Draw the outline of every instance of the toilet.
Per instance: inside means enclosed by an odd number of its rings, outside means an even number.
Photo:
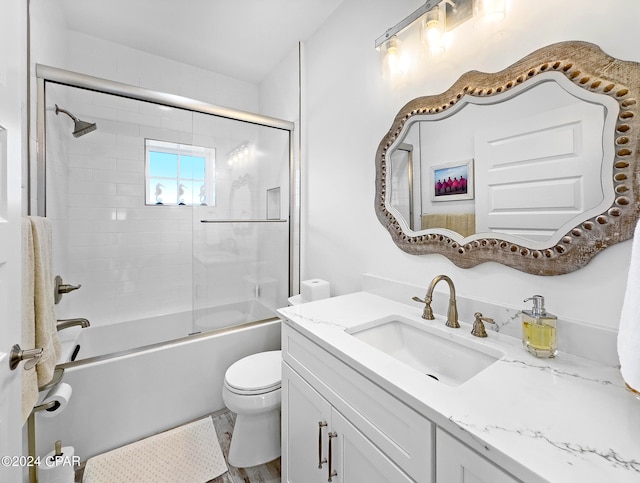
[[[281,350],[276,350],[254,354],[243,358],[231,365],[226,371],[222,395],[226,407],[237,415],[228,456],[229,465],[241,468],[259,465],[274,460],[281,455],[280,436],[281,380]]]

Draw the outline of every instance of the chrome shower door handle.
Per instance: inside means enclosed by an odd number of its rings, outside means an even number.
[[[319,427],[318,446],[318,469],[322,469],[322,465],[327,462],[327,459],[322,457],[322,428],[327,426],[327,422],[325,421],[319,421],[318,423]]]
[[[25,370],[30,370],[39,362],[43,354],[43,348],[39,348],[24,350],[22,350],[19,344],[15,344],[11,349],[9,361],[10,369],[14,371],[22,360],[27,361],[24,367]]]
[[[328,435],[329,439],[328,446],[328,482],[333,482],[332,478],[338,475],[337,470],[333,470],[332,459],[332,440],[337,437],[337,432],[330,432]]]

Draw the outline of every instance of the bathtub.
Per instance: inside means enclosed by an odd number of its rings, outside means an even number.
[[[73,392],[67,407],[45,416],[36,413],[36,453],[42,456],[53,449],[55,441],[61,440],[64,446],[71,445],[82,460],[187,422],[224,408],[221,394],[225,370],[235,361],[249,354],[280,348],[280,320],[275,318],[254,322],[244,322],[239,306],[227,306],[218,311],[196,311],[193,317],[188,313],[83,329],[75,342],[80,347],[75,361],[59,364],[64,370],[63,382],[71,385]],[[220,328],[225,318],[235,326]],[[180,338],[168,337],[180,327]],[[261,313],[257,305],[252,308]]]
[[[61,334],[62,356],[60,363],[97,357],[120,352],[134,350],[160,343],[178,339],[188,336],[275,317],[277,313],[255,300],[249,300],[198,310],[170,314],[99,326],[91,326],[85,329],[73,328],[73,333],[65,337],[64,330]]]

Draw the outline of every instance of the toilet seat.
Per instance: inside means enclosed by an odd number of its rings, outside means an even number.
[[[235,394],[246,395],[252,395],[263,394],[277,390],[281,387],[281,377],[282,372],[281,367],[281,351],[277,350],[254,354],[246,357],[233,364],[226,370],[224,384],[227,389]]]

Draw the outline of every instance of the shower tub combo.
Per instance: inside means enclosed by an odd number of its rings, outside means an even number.
[[[92,321],[89,328],[72,327],[61,332],[66,356],[57,367],[65,372],[61,381],[72,386],[72,395],[63,410],[36,413],[36,455],[49,453],[57,440],[72,447],[82,460],[223,409],[222,391],[225,371],[232,363],[250,354],[280,349],[280,322],[274,310],[285,305],[298,282],[298,235],[292,228],[292,220],[297,220],[298,206],[294,201],[293,123],[39,65],[38,66],[38,171],[37,198],[38,214],[51,218],[54,226],[54,270],[82,285],[82,289],[66,297],[58,317],[84,317]],[[174,137],[191,144],[215,146],[215,199],[209,185],[193,198],[193,206],[160,206],[147,193],[161,181],[144,179],[144,150],[138,155],[139,146],[169,131],[152,126],[170,107],[177,119],[161,121],[174,128]],[[65,113],[74,121],[73,141],[62,127],[53,126],[44,143],[47,114],[53,124],[53,99],[47,110],[47,96],[58,99],[83,118],[93,118],[89,106],[83,113],[82,105],[103,104],[105,114],[119,109],[118,120],[106,118],[90,124],[56,105],[54,114]],[[224,153],[231,153],[237,144],[262,157],[253,172],[241,171],[242,166],[224,162]],[[197,192],[199,182],[177,178],[178,201],[183,190]],[[129,158],[112,163],[113,142],[122,142],[117,155]],[[115,192],[86,193],[88,185],[102,191],[113,180]],[[188,116],[191,132],[185,133],[179,121]],[[84,187],[77,185],[94,171],[94,178]],[[263,164],[266,156],[285,166]],[[101,95],[115,99],[108,107]],[[133,126],[134,120],[150,124]]]

